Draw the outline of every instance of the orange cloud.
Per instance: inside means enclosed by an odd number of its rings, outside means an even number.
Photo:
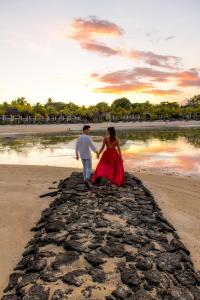
[[[138,67],[136,68],[124,70],[120,70],[115,72],[107,73],[103,75],[102,75],[95,73],[92,74],[91,77],[95,78],[99,81],[106,83],[113,84],[126,83],[134,81],[143,78],[148,78],[154,81],[161,82],[169,81],[168,80],[171,75],[172,77],[172,72],[166,72],[155,70],[151,68],[142,68]]]
[[[102,20],[98,19],[94,16],[95,17],[82,18],[78,18],[73,21],[71,25],[72,30],[72,34],[67,37],[75,40],[79,42],[81,48],[103,55],[109,56],[114,55],[120,55],[131,59],[140,60],[150,65],[156,66],[173,69],[177,68],[180,62],[180,58],[175,56],[162,55],[154,53],[150,51],[129,50],[125,49],[114,49],[104,44],[100,43],[96,41],[96,37],[102,36],[115,36],[119,37],[124,34],[124,30],[116,24],[112,22],[106,20]]]
[[[195,86],[200,86],[200,77],[199,72],[195,69],[190,69],[189,71],[185,71],[181,72],[178,73],[174,76],[177,81],[177,85],[182,87]]]
[[[143,51],[133,50],[128,53],[128,57],[137,60],[141,60],[148,64],[153,66],[157,66],[166,68],[173,69],[177,68],[181,61],[182,60],[178,57],[174,56],[162,55],[154,53],[150,51]]]
[[[123,29],[114,23],[110,22],[106,20],[100,20],[98,19],[94,16],[83,19],[84,18],[78,18],[74,20],[71,26],[74,32],[71,37],[72,38],[78,40],[78,41],[88,39],[86,40],[91,39],[94,37],[103,35],[114,36],[119,36],[123,34],[124,33]]]
[[[165,96],[176,95],[181,93],[181,91],[176,89],[164,89],[166,90],[158,89],[150,89],[152,90],[143,91],[143,93],[148,94],[152,94],[156,96]]]
[[[119,54],[119,50],[116,50],[101,43],[100,43],[93,41],[89,41],[85,42],[81,42],[80,44],[82,48],[90,51],[105,55],[106,56],[116,55]]]
[[[181,87],[200,86],[200,75],[196,69],[193,69],[184,71],[174,72],[162,71],[156,70],[152,68],[136,67],[136,68],[121,70],[104,74],[103,75],[96,73],[91,74],[91,77],[99,81],[110,85],[105,87],[95,89],[95,91],[102,92],[110,91],[118,93],[120,92],[120,87],[122,87],[121,92],[124,92],[124,86],[126,91],[134,91],[131,87],[141,83],[140,80],[144,80],[148,79],[150,87],[149,89],[146,88],[141,91],[142,93],[151,94],[159,96],[165,96],[176,95],[182,92],[181,90],[175,88],[173,89],[159,89],[155,87],[152,83],[161,82],[173,82],[177,87]]]
[[[114,93],[112,94],[118,93],[116,94],[131,92],[141,92],[152,87],[152,84],[150,83],[136,82],[134,83],[125,83],[106,86],[98,88],[96,88],[93,90],[94,92],[107,93]]]

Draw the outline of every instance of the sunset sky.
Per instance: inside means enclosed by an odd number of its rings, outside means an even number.
[[[33,0],[0,0],[0,102],[7,101],[23,96],[33,103],[39,101],[44,103],[49,97],[66,102],[72,101],[78,104],[85,105],[95,104],[100,101],[111,103],[114,99],[125,96],[133,102],[143,102],[148,100],[155,103],[165,100],[174,101],[181,101],[195,94],[200,93],[200,37],[199,33],[200,23],[200,0],[194,0],[91,0]]]

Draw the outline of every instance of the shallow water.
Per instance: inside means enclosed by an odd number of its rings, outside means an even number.
[[[148,130],[124,130],[118,132],[121,142],[122,151],[124,160],[125,169],[129,171],[153,171],[171,174],[173,173],[187,175],[200,175],[200,129],[185,129],[179,130],[175,129],[165,130]],[[59,134],[20,135],[0,138],[0,164],[42,165],[68,167],[81,167],[80,161],[76,161],[74,153],[75,144],[78,134],[65,134],[61,133]],[[92,136],[97,148],[100,148],[103,134],[103,131],[92,132]],[[94,156],[93,165],[96,165],[98,161]]]

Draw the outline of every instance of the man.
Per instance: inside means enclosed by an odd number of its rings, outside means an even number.
[[[82,161],[83,167],[83,174],[84,180],[88,187],[90,188],[91,186],[90,180],[92,169],[92,163],[91,150],[97,154],[97,158],[99,157],[98,152],[95,146],[92,141],[92,140],[89,136],[90,131],[90,127],[89,125],[85,125],[83,128],[83,133],[78,139],[76,143],[76,159],[79,160],[79,154]]]

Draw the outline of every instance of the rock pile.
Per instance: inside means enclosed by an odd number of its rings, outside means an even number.
[[[98,299],[117,300],[121,299],[138,300],[152,300],[156,299],[173,300],[200,300],[200,274],[194,270],[189,251],[184,246],[174,228],[163,216],[151,193],[144,186],[141,181],[132,175],[126,173],[126,186],[120,188],[107,185],[102,185],[92,192],[88,191],[82,181],[82,174],[74,172],[70,177],[60,182],[56,191],[49,195],[56,197],[48,209],[43,210],[39,221],[33,229],[34,233],[33,239],[28,242],[22,257],[11,276],[2,300],[27,300]]]

